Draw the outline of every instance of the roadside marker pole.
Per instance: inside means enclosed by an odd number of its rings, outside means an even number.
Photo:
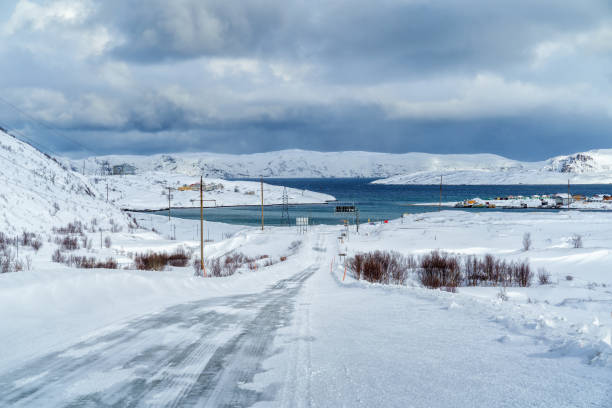
[[[201,257],[200,262],[201,262],[200,266],[204,277],[206,277],[206,273],[204,263],[204,249],[203,226],[203,178],[201,175],[200,188],[200,221],[201,221],[200,225],[201,247]]]
[[[263,181],[263,177],[260,178],[261,188],[261,229],[263,232],[264,228],[264,194]]]
[[[344,273],[342,281],[344,281],[346,277],[346,265],[345,263],[344,272]]]

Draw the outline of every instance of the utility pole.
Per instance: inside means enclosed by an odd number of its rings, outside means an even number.
[[[263,232],[264,228],[264,196],[263,181],[263,177],[260,178],[261,188],[261,229]]]
[[[440,183],[439,200],[439,211],[441,211],[441,207],[442,193],[442,183],[443,177],[441,174],[440,179]]]
[[[568,178],[568,192],[567,207],[569,210],[570,206],[570,196],[571,198],[570,191],[570,181]]]
[[[168,220],[170,223],[171,219],[171,187],[167,187],[168,191],[168,201],[169,205],[168,210]]]
[[[201,242],[201,246],[200,250],[201,254],[200,262],[201,262],[200,266],[204,277],[206,277],[206,273],[204,263],[204,247],[203,224],[203,178],[201,175],[200,188],[200,228]]]

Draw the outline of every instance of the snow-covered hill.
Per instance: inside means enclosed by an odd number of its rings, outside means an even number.
[[[156,171],[141,173],[136,175],[114,176],[89,176],[92,184],[99,194],[105,195],[108,184],[109,201],[123,209],[138,210],[152,210],[168,208],[168,187],[170,187],[171,197],[170,203],[173,208],[182,207],[199,207],[199,186],[193,190],[183,190],[181,186],[199,184],[201,178],[182,174]],[[205,206],[261,205],[261,187],[259,182],[247,181],[229,181],[221,179],[204,178],[204,185],[207,190],[204,194]],[[315,204],[335,200],[331,195],[304,190],[287,188],[288,204]],[[283,187],[264,183],[264,205],[282,204]]]
[[[564,184],[570,181],[574,184],[605,184],[612,183],[612,149],[602,149],[564,156],[559,156],[540,162],[524,162],[512,167],[461,169],[451,169],[444,165],[435,170],[425,170],[410,172],[375,181],[378,184],[439,184],[441,175],[445,184]]]
[[[99,196],[85,178],[63,167],[53,159],[37,150],[30,145],[20,141],[0,130],[0,211],[0,231],[9,234],[18,234],[24,231],[31,232],[49,232],[52,227],[66,226],[69,222],[79,221],[88,225],[95,219],[101,229],[110,229],[111,220],[116,226],[127,227],[129,219],[118,208],[108,203]]]
[[[523,163],[490,154],[462,155],[439,155],[420,153],[394,154],[355,151],[335,152],[321,152],[298,150],[286,150],[274,152],[240,155],[205,153],[184,153],[142,156],[116,155],[112,156],[92,157],[84,160],[68,161],[74,170],[81,172],[85,166],[85,174],[99,174],[104,165],[111,166],[126,163],[135,166],[137,173],[160,171],[196,176],[225,178],[288,177],[347,177],[380,178],[410,172],[428,170],[437,170],[443,167],[452,170],[481,169],[485,170],[522,168]]]
[[[91,175],[100,174],[103,168],[125,163],[135,166],[137,173],[160,172],[197,176],[202,174],[206,177],[226,178],[279,177],[347,177],[382,178],[376,183],[391,184],[437,184],[442,174],[448,184],[564,184],[569,178],[574,183],[612,183],[612,149],[592,151],[557,157],[537,162],[522,162],[491,154],[463,154],[441,155],[421,153],[390,154],[355,151],[337,152],[321,152],[298,150],[291,150],[243,155],[204,153],[184,153],[143,156],[114,155],[67,161],[76,170]]]

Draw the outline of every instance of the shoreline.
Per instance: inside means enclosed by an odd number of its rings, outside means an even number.
[[[206,206],[202,207],[205,209],[226,208],[249,207],[255,207],[260,208],[262,204],[237,204],[235,205]],[[169,210],[168,206],[164,208],[156,209],[140,209],[120,208],[121,211],[132,212],[141,212],[146,213],[162,211],[167,211]],[[322,203],[321,202],[307,203],[289,204],[289,207],[312,205],[327,205],[338,201],[336,200],[332,201],[329,201]],[[170,206],[170,210],[177,209],[175,210],[194,209],[200,209],[200,206],[190,207],[181,206],[179,207],[171,207]],[[269,207],[274,207],[283,206],[282,202],[277,204],[264,204],[264,208]]]

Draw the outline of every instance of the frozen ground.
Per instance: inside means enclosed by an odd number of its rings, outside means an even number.
[[[253,229],[209,223],[215,242],[206,243],[206,256],[218,256],[232,250],[288,260],[252,271],[247,269],[229,278],[195,278],[190,268],[176,268],[163,272],[80,270],[61,267],[48,262],[51,243],[42,248],[32,271],[0,275],[0,335],[5,339],[0,350],[0,406],[311,406],[450,407],[463,406],[608,407],[612,404],[611,289],[612,215],[597,213],[470,213],[452,211],[422,214],[384,224],[363,225],[358,236],[351,230],[347,241],[338,241],[342,227],[320,226],[301,236],[292,228]],[[528,259],[534,268],[546,267],[553,276],[553,284],[508,289],[508,301],[498,299],[499,288],[459,288],[458,294],[424,289],[413,281],[405,287],[371,285],[343,277],[337,254],[389,248],[407,254],[420,254],[436,248],[460,254],[492,254],[508,259]],[[197,250],[194,228],[198,221],[184,220],[169,223],[163,216],[144,216],[161,235],[142,230],[112,234],[112,248],[92,251],[97,256],[113,254],[127,265],[130,252],[184,246]],[[521,251],[523,233],[532,233],[533,250]],[[582,234],[585,248],[571,248],[571,234]],[[297,250],[290,248],[293,241],[303,241]]]

